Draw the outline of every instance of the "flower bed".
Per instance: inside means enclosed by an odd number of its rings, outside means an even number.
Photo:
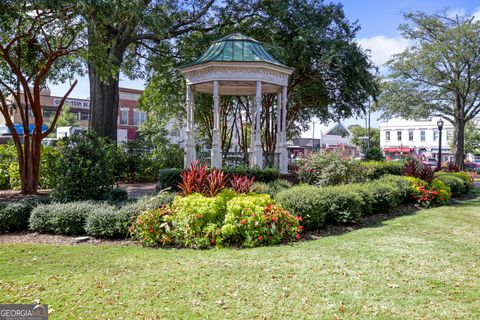
[[[171,205],[166,205],[161,208],[147,211],[138,216],[130,228],[131,236],[147,246],[176,245],[195,248],[207,248],[215,246],[233,246],[250,247],[268,244],[275,244],[299,239],[302,228],[299,223],[300,219],[286,210],[275,202],[269,195],[252,193],[252,187],[255,177],[239,176],[235,175],[229,178],[222,170],[207,170],[206,166],[198,166],[195,162],[189,169],[182,172],[179,188],[182,192],[176,196]]]

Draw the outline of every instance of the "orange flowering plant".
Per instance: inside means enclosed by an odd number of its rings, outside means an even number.
[[[227,214],[225,218],[225,223],[221,229],[220,242],[223,245],[235,245],[245,247],[252,247],[260,245],[276,244],[293,240],[300,240],[300,233],[303,228],[300,224],[301,218],[294,215],[277,204],[267,195],[247,195],[234,198],[227,203]]]
[[[410,178],[411,188],[411,195],[417,206],[425,208],[428,208],[432,206],[445,205],[449,204],[451,196],[450,188],[438,179],[433,179],[431,183],[427,183],[421,179],[415,178]]]
[[[129,229],[131,237],[139,241],[144,245],[149,246],[168,245],[174,243],[174,234],[173,232],[170,208],[167,206],[163,206],[159,208],[148,210],[139,215],[133,222]]]

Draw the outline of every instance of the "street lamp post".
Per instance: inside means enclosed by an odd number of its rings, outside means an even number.
[[[441,118],[437,121],[437,125],[439,132],[439,144],[438,159],[437,170],[440,171],[441,169],[442,148],[442,131],[444,123],[442,119]]]

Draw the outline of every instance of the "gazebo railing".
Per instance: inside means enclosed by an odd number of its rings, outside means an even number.
[[[264,164],[263,162],[264,167],[273,167],[278,168],[279,166],[279,154],[274,152],[263,152]]]
[[[248,166],[250,162],[250,154],[248,153],[246,154],[242,152],[222,152],[222,167],[227,167]],[[274,152],[263,152],[263,160],[264,158],[263,167],[274,167],[278,168],[280,160],[279,158],[279,154]],[[201,152],[197,152],[197,159],[199,164],[207,164],[209,167],[211,163],[211,153],[208,151],[203,151]]]
[[[222,152],[222,166],[225,167],[249,166],[249,155],[248,153],[246,154],[242,152]]]

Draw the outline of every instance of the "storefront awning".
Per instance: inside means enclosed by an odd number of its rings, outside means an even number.
[[[10,129],[5,125],[1,125],[0,128],[0,135],[11,135]],[[23,135],[24,133],[22,124],[14,124],[15,129],[18,135]],[[32,133],[33,133],[35,126],[34,124],[29,124],[29,132]],[[46,131],[48,128],[48,126],[44,124],[42,126],[42,133]]]
[[[401,152],[403,153],[408,152],[413,152],[414,150],[414,148],[404,147],[392,147],[388,148],[384,148],[383,151],[386,152],[390,153]]]

